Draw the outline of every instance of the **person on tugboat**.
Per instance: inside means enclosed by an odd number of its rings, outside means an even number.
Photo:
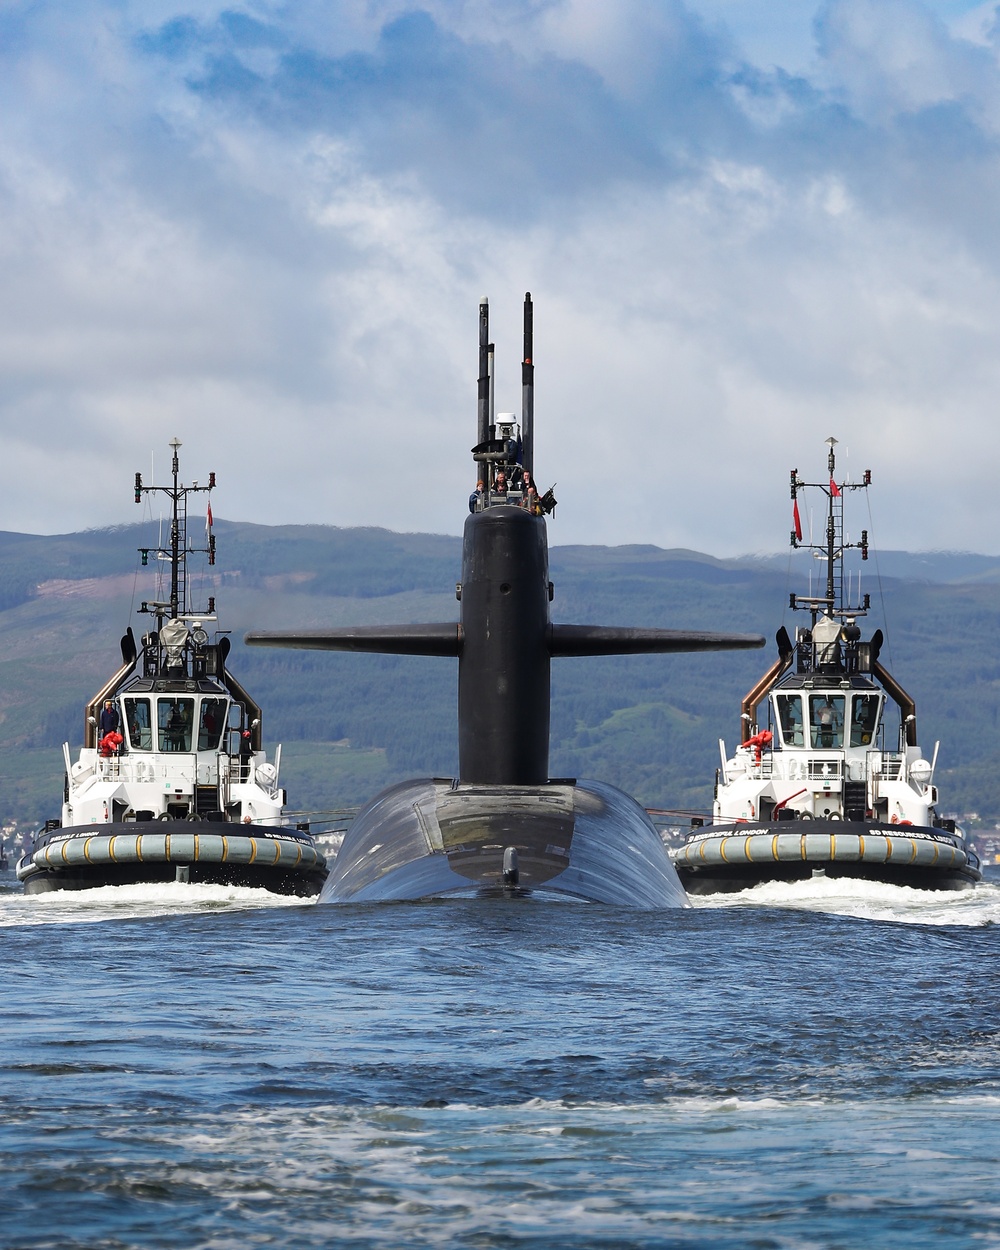
[[[120,716],[112,701],[108,698],[105,702],[99,718],[99,730],[101,738],[120,730]]]

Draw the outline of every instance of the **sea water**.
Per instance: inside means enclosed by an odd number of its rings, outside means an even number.
[[[0,1244],[4,1247],[600,1247],[975,1247],[1000,1244],[1000,886],[949,895],[822,879],[697,900],[692,910],[647,913],[519,899],[321,907],[252,891],[190,885],[135,887],[24,898],[8,875],[0,885],[3,1069],[0,1078]]]

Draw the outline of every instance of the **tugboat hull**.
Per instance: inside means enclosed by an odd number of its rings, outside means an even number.
[[[325,860],[309,838],[285,829],[223,822],[151,821],[115,825],[101,824],[55,829],[38,837],[30,853],[22,858],[16,870],[27,894],[168,881],[196,882],[265,889],[284,895],[311,897],[320,893],[327,871]]]
[[[319,901],[331,903],[421,899],[451,894],[509,893],[556,896],[643,909],[686,906],[688,902],[660,837],[641,807],[617,788],[594,780],[533,786],[475,785],[428,779],[402,783],[379,794],[355,819],[345,838]]]
[[[943,829],[873,822],[811,820],[807,822],[741,823],[714,825],[689,840],[673,857],[680,879],[690,895],[741,891],[767,881],[794,881],[808,879],[819,872],[828,877],[869,880],[927,890],[961,890],[973,887],[982,878],[978,858],[961,838]]]

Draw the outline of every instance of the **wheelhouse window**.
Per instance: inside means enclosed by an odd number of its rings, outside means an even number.
[[[200,712],[198,746],[199,751],[218,750],[226,724],[228,699],[207,697],[202,699]]]
[[[803,731],[802,699],[799,694],[789,694],[779,693],[776,697],[778,717],[782,741],[787,746],[804,746]]]
[[[134,751],[139,750],[153,750],[153,742],[150,700],[146,698],[125,697],[124,701],[125,719],[130,749]]]
[[[844,739],[845,696],[833,693],[812,695],[810,701],[810,725],[811,747],[820,749],[842,748]]]
[[[171,698],[158,699],[157,713],[159,746],[159,750],[166,752],[189,752],[191,748],[194,702],[192,698]]]
[[[852,713],[850,745],[854,747],[871,745],[875,740],[879,717],[881,699],[877,693],[854,695],[852,701]]]

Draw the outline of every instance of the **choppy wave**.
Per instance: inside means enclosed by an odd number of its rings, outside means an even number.
[[[49,1136],[45,1151],[29,1146],[29,1136],[53,1127],[42,1117],[21,1126],[20,1152],[3,1150],[9,1196],[4,1223],[18,1245],[86,1245],[111,1226],[115,1244],[227,1248],[249,1243],[302,1247],[342,1244],[361,1246],[719,1246],[830,1247],[851,1244],[952,1247],[995,1241],[998,1140],[995,1100],[957,1105],[929,1098],[916,1103],[789,1100],[686,1099],[664,1104],[567,1104],[536,1099],[511,1107],[348,1106],[319,1103],[308,1108],[239,1106],[208,1113],[163,1107],[101,1116],[96,1146],[82,1157],[72,1137]],[[34,1234],[30,1216],[39,1201],[47,1205],[45,1236]]]
[[[42,896],[0,895],[3,1069],[0,1078],[0,1172],[5,1180],[0,1246],[29,1250],[110,1247],[209,1250],[250,1245],[392,1247],[689,1247],[955,1249],[996,1241],[1000,1193],[1000,964],[993,922],[964,909],[995,904],[996,890],[945,896],[826,881],[699,902],[697,908],[648,913],[492,899],[324,908],[251,890],[172,884]]]

